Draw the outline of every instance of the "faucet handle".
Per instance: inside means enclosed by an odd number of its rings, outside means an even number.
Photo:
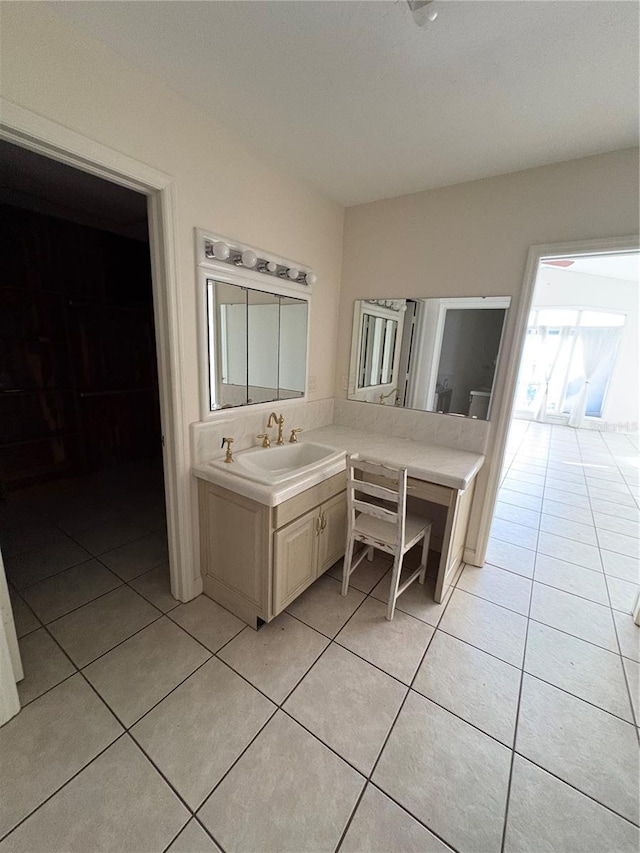
[[[229,463],[233,462],[233,459],[231,446],[234,441],[233,437],[223,437],[222,442],[222,448],[225,444],[227,445],[225,458],[224,461],[225,463]]]
[[[262,447],[265,448],[270,448],[271,444],[270,438],[268,434],[264,433],[266,434],[260,434],[256,436],[258,439],[262,439]]]
[[[297,433],[301,432],[304,430],[301,428],[295,428],[291,430],[291,434],[289,440],[290,443],[297,443]]]

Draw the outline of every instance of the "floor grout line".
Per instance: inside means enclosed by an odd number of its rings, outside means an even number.
[[[634,722],[619,715],[583,697],[571,692],[571,691],[530,671],[525,668],[522,675],[527,675],[528,677],[545,684],[579,701],[628,725],[635,727]],[[610,653],[615,655],[619,657],[616,653]],[[529,620],[532,622],[535,620]]]
[[[194,818],[191,814],[187,821],[180,829],[176,835],[174,835],[166,846],[162,848],[162,853],[167,853],[171,846],[177,839],[180,835]]]
[[[369,780],[365,780],[365,783],[351,811],[339,838],[336,846],[333,853],[339,853],[341,847],[348,832],[362,800],[370,783]]]
[[[514,738],[511,753],[511,757],[505,802],[504,819],[501,843],[501,853],[504,853],[507,835],[507,832],[513,775],[513,771],[515,759],[515,750],[517,742],[525,670],[528,639],[529,623],[533,598],[534,587],[532,582],[529,593],[528,612],[527,611],[520,678],[514,725]],[[536,559],[537,557],[540,531],[538,530],[536,541]],[[534,561],[534,579],[535,577],[535,559]]]
[[[68,785],[88,767],[92,764],[111,747],[128,734],[123,729],[107,746],[102,749],[92,758],[63,783],[50,794],[26,815],[22,818],[3,835],[0,835],[0,845],[23,824],[28,820],[48,802]]]
[[[563,778],[537,762],[523,753],[518,751],[516,747],[514,754],[525,760],[543,772],[564,784],[584,797],[600,806],[617,817],[625,821],[631,826],[635,828],[640,828],[640,824],[636,823],[632,820],[603,802],[582,790],[572,783]],[[614,853],[614,851],[606,851],[606,853]],[[557,852],[562,853],[562,851]]]
[[[627,697],[629,702],[632,720],[635,728],[636,737],[640,743],[640,732],[637,727],[638,721],[627,670],[624,664],[624,657],[619,633],[611,600],[611,596],[607,574],[604,570],[604,562],[601,555],[601,560],[605,577],[605,584],[614,632],[618,648],[623,675],[623,679],[627,689]],[[589,496],[590,509],[595,523],[595,514],[591,500],[591,496]],[[600,538],[596,527],[596,535],[600,551]]]
[[[524,684],[524,670],[526,663],[527,649],[527,645],[529,637],[529,618],[531,614],[531,608],[533,601],[533,582],[529,594],[529,605],[525,630],[524,643],[522,651],[522,665],[520,673],[520,683],[518,689],[518,699],[516,705],[516,713],[513,730],[513,742],[511,752],[511,760],[509,768],[509,776],[507,782],[507,789],[504,808],[504,821],[502,827],[502,837],[500,847],[501,853],[504,853],[507,836],[507,828],[509,821],[509,806],[511,802],[511,788],[513,780],[513,769],[515,761],[515,751],[518,735],[518,728],[520,721],[520,707],[522,700],[522,691]],[[538,551],[536,547],[536,556],[534,559],[534,565],[533,576],[535,579],[535,560],[537,559]],[[537,547],[540,535],[538,531],[538,537],[535,542]],[[546,472],[545,474],[545,485],[546,483]]]

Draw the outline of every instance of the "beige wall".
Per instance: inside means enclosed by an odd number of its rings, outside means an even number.
[[[369,297],[513,296],[512,308],[517,308],[529,245],[573,241],[638,233],[638,149],[630,149],[353,207],[346,211],[335,396],[345,396],[341,379],[348,374],[349,349],[354,300]],[[511,343],[514,313],[512,309],[506,344]]]
[[[343,207],[322,197],[315,189],[272,167],[220,124],[202,116],[195,105],[172,93],[160,80],[140,71],[45,8],[45,3],[2,3],[2,59],[1,96],[174,177],[176,193],[176,243],[184,353],[189,383],[185,391],[185,422],[199,419],[198,399],[195,272],[193,227],[200,226],[312,266],[319,274],[310,327],[310,374],[316,376],[315,399],[332,395],[335,371],[336,314],[339,294],[343,223]]]

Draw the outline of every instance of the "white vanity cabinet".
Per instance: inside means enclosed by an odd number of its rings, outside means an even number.
[[[274,533],[273,579],[274,615],[286,607],[309,585],[344,555],[347,523],[346,492],[341,492],[329,501],[320,505]]]
[[[210,482],[199,479],[200,535],[201,562],[204,592],[253,627],[258,627],[258,620],[269,622],[344,554],[346,535],[346,476],[344,472],[333,476],[274,507],[267,506]]]

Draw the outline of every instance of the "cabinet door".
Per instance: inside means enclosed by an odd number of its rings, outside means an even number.
[[[343,492],[321,506],[322,529],[319,537],[318,576],[327,570],[344,555],[346,542],[347,528],[347,507],[346,492]]]
[[[281,611],[303,591],[316,577],[319,522],[320,512],[319,508],[310,512],[278,531],[274,535],[274,593],[273,610],[275,615]]]

